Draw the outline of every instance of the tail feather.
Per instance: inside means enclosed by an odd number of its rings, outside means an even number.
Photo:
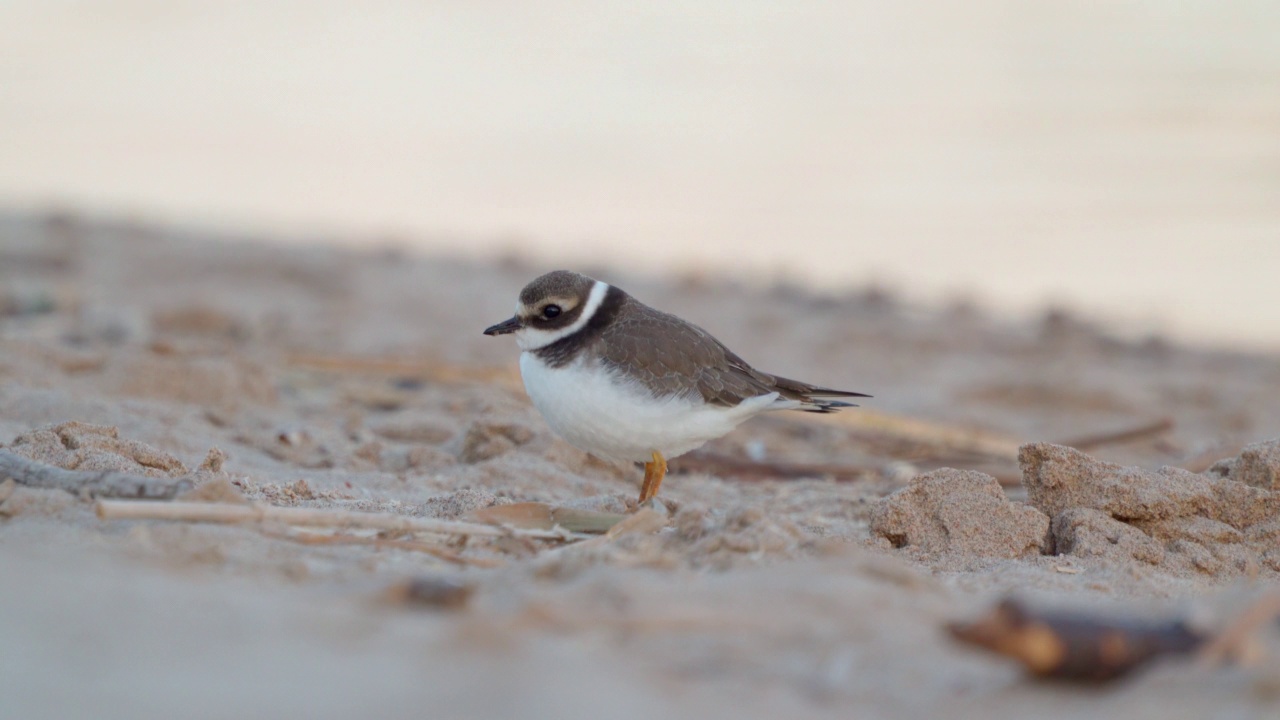
[[[831,413],[847,407],[857,407],[857,405],[837,400],[828,400],[823,398],[871,397],[871,395],[859,392],[840,390],[812,385],[798,381],[775,376],[774,385],[783,396],[789,399],[799,401],[802,405],[796,409],[807,412],[820,413]]]
[[[826,414],[837,412],[839,409],[859,406],[855,404],[840,401],[811,399],[804,400],[802,406],[796,409],[807,412]],[[859,394],[855,396],[870,397],[868,396]]]
[[[811,387],[805,394],[811,397],[873,397],[872,395],[864,393],[851,391],[845,391],[819,387]]]

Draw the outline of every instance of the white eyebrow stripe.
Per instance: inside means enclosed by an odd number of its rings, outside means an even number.
[[[591,290],[581,314],[571,325],[552,331],[541,330],[531,327],[526,327],[516,333],[517,337],[517,343],[522,350],[536,350],[551,344],[580,330],[587,325],[598,310],[611,287],[603,281],[596,281]]]

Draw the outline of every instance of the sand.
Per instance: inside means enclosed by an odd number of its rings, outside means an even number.
[[[969,306],[919,308],[870,287],[824,296],[791,285],[756,289],[713,276],[643,277],[617,268],[582,268],[703,325],[763,369],[874,394],[861,408],[825,418],[787,412],[754,419],[673,471],[663,488],[666,524],[570,545],[518,538],[424,539],[366,538],[359,544],[327,542],[285,527],[100,520],[82,493],[0,484],[0,696],[16,717],[414,716],[651,717],[1273,717],[1280,700],[1280,633],[1271,625],[1258,640],[1272,662],[1224,669],[1170,661],[1105,690],[1032,682],[1010,663],[955,644],[944,624],[977,614],[1011,591],[1034,602],[1161,616],[1186,615],[1212,628],[1280,579],[1280,357],[1115,338],[1100,324],[1059,309],[1028,325],[1002,323]],[[545,268],[519,257],[492,265],[385,249],[365,253],[62,215],[0,217],[0,449],[69,470],[120,471],[190,483],[203,498],[458,521],[481,509],[528,501],[617,514],[632,511],[641,471],[598,461],[555,438],[520,390],[514,344],[479,332],[507,315],[520,285]],[[954,431],[943,444],[902,433],[908,422]],[[750,461],[774,469],[759,474],[716,460]],[[1158,428],[1114,442],[1104,436],[1142,426]],[[412,577],[427,591],[388,595]],[[899,418],[875,432],[865,419]]]

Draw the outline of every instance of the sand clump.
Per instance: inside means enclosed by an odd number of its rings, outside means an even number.
[[[4,450],[40,464],[83,473],[118,473],[124,476],[179,480],[187,487],[227,478],[223,468],[227,455],[218,447],[211,448],[200,465],[191,470],[175,456],[142,442],[121,437],[117,427],[74,421],[70,421],[21,434]],[[95,488],[90,484],[80,486],[80,493],[91,496],[103,488]],[[75,493],[73,488],[63,487],[60,489]]]
[[[943,468],[916,477],[903,489],[896,492],[877,505],[871,517],[871,532],[896,547],[908,547],[925,556],[960,555],[987,558],[1015,558],[1038,554],[1044,550],[1050,519],[1037,509],[1009,501],[995,477],[980,472]]]
[[[1042,553],[1097,559],[1116,566],[1134,561],[1179,576],[1209,576],[1212,580],[1255,575],[1265,570],[1280,572],[1280,491],[1271,490],[1274,455],[1280,441],[1249,445],[1241,455],[1203,475],[1172,467],[1149,470],[1100,461],[1072,448],[1046,443],[1025,444],[1018,453],[1029,503],[1010,502],[994,478],[977,472],[944,468],[913,478],[907,487],[880,501],[871,513],[872,535],[896,548],[907,548],[921,559],[966,558],[1020,558]]]
[[[1280,548],[1275,541],[1280,534],[1280,494],[1224,477],[1167,467],[1152,471],[1099,461],[1071,448],[1045,443],[1023,445],[1019,458],[1030,503],[1051,516],[1051,548],[1055,553],[1120,561],[1135,559],[1178,574],[1201,573],[1221,578],[1257,574],[1263,567],[1280,572]]]
[[[190,474],[188,469],[177,457],[141,442],[120,438],[118,428],[71,421],[54,426],[25,433],[15,438],[10,448],[12,452],[35,461],[70,470],[97,471],[115,471],[155,477],[178,477]],[[216,464],[221,468],[220,459]]]
[[[1074,449],[1047,443],[1034,443],[1020,447],[1019,460],[1030,503],[1052,517],[1070,508],[1085,507],[1100,510],[1120,520],[1157,520],[1207,511],[1216,500],[1210,478],[1177,468],[1162,468],[1155,472],[1098,461]]]

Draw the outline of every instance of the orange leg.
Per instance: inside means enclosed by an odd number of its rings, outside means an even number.
[[[657,451],[652,451],[652,461],[645,463],[645,475],[638,503],[643,504],[656,496],[667,471],[667,463],[661,454]]]

